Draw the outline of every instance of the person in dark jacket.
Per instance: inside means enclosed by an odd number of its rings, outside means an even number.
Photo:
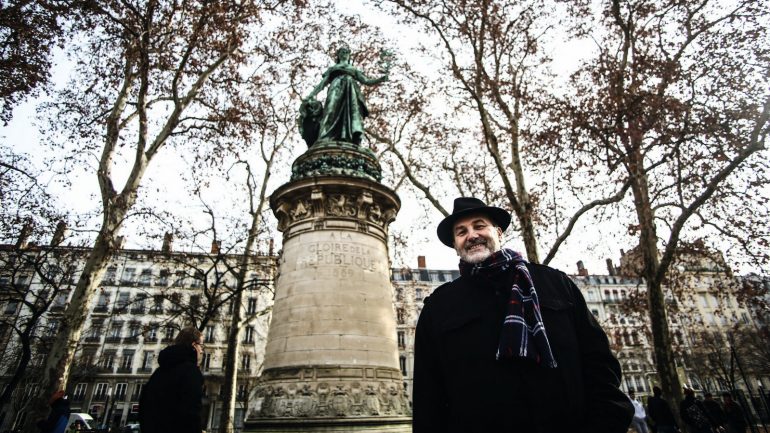
[[[732,395],[728,392],[724,392],[722,395],[727,423],[730,433],[745,433],[748,424],[743,409],[740,404],[732,399]]]
[[[51,411],[47,419],[39,421],[36,424],[41,433],[64,433],[66,429],[70,413],[70,403],[66,398],[65,393],[62,389],[53,394],[48,404],[51,406]]]
[[[712,419],[707,410],[701,401],[695,398],[694,391],[690,388],[684,388],[685,399],[680,404],[680,413],[683,420],[689,427],[692,433],[714,433],[717,425],[716,421]]]
[[[704,397],[703,404],[710,419],[714,422],[717,429],[722,428],[723,430],[727,420],[724,412],[720,403],[713,399],[713,394],[708,391],[704,393]]]
[[[667,401],[662,398],[662,389],[654,385],[653,390],[653,395],[648,399],[647,408],[647,414],[652,421],[658,433],[674,433],[677,429],[675,419]]]
[[[194,328],[184,328],[177,336],[173,345],[162,350],[158,357],[159,368],[154,372],[142,390],[139,405],[139,417],[141,432],[146,433],[201,433],[201,413],[203,386],[203,377],[198,365],[202,357],[203,349],[201,332]]]
[[[470,433],[527,432],[550,433],[578,432],[585,433],[626,433],[634,412],[630,401],[619,388],[621,375],[619,363],[611,353],[607,337],[587,307],[579,289],[565,274],[546,266],[528,263],[516,252],[502,248],[502,233],[510,223],[511,215],[504,209],[488,206],[476,198],[457,198],[452,213],[439,224],[437,232],[442,243],[455,249],[460,257],[460,278],[439,287],[426,299],[416,328],[413,397],[413,432]]]

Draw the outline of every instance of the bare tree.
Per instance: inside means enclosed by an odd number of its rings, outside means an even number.
[[[58,132],[78,143],[78,156],[98,155],[98,166],[95,170],[100,187],[102,222],[64,318],[61,332],[53,343],[42,380],[45,395],[66,385],[74,351],[96,288],[116,247],[116,239],[125,220],[136,201],[145,172],[164,146],[207,134],[216,138],[216,130],[208,127],[213,124],[238,121],[236,105],[243,102],[238,93],[248,48],[259,35],[253,30],[273,11],[281,13],[294,7],[280,0],[272,2],[250,1],[235,3],[209,2],[190,2],[182,3],[151,0],[135,4],[123,2],[92,2],[75,21],[85,41],[77,52],[77,77],[49,108],[57,117]],[[128,158],[126,167],[120,166],[123,157]],[[42,413],[45,409],[41,399],[38,411]]]
[[[639,238],[640,274],[646,283],[656,365],[664,392],[670,401],[681,401],[681,389],[675,368],[667,311],[662,287],[674,261],[680,241],[706,235],[739,246],[756,264],[767,260],[766,233],[756,230],[767,216],[766,198],[754,188],[768,183],[765,144],[769,129],[770,99],[767,88],[767,9],[751,1],[739,1],[728,6],[713,1],[615,0],[603,7],[591,34],[597,42],[598,57],[588,60],[572,79],[574,90],[561,112],[572,128],[561,148],[565,157],[586,159],[622,183],[628,183],[633,194],[633,222],[629,222],[629,231]]]
[[[566,212],[545,202],[546,185],[529,185],[533,174],[552,170],[534,149],[538,146],[538,136],[548,112],[545,108],[552,95],[552,75],[548,68],[550,60],[545,47],[558,31],[567,27],[558,3],[539,0],[514,3],[490,0],[463,2],[420,2],[392,0],[388,9],[436,37],[436,47],[422,48],[421,55],[431,58],[438,55],[444,66],[426,87],[418,86],[426,98],[441,98],[450,102],[449,108],[416,99],[406,107],[430,111],[431,122],[426,122],[424,113],[407,139],[398,140],[404,133],[397,124],[391,134],[380,134],[389,151],[400,161],[407,178],[444,215],[447,211],[439,204],[443,196],[425,186],[439,179],[450,182],[458,194],[479,196],[512,210],[528,259],[532,262],[549,263],[580,219],[595,208],[620,201],[628,189],[623,185],[612,188],[592,188]],[[539,252],[540,246],[547,245],[545,239],[553,239],[544,257]],[[576,193],[576,188],[561,188],[561,194]],[[435,96],[425,90],[435,88]],[[407,117],[417,115],[408,111]]]

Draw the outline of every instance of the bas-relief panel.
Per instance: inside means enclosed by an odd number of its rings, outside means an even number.
[[[313,417],[328,418],[380,416],[410,416],[409,406],[400,384],[386,381],[345,381],[347,382],[274,383],[258,389],[252,401],[261,401],[261,407],[249,407],[249,418]]]

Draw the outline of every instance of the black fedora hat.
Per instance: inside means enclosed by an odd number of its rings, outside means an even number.
[[[502,208],[492,206],[488,206],[480,200],[472,197],[459,197],[454,200],[454,206],[452,214],[443,219],[439,224],[437,230],[437,234],[442,243],[452,248],[454,239],[453,228],[455,222],[460,218],[477,213],[485,214],[494,221],[496,225],[505,231],[509,225],[511,220],[511,214]]]

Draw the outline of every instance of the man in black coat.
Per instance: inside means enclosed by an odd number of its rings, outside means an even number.
[[[499,432],[548,433],[626,433],[634,412],[630,401],[619,389],[621,370],[610,350],[607,337],[589,311],[579,290],[565,274],[545,266],[528,263],[517,253],[501,247],[502,233],[509,226],[511,215],[503,209],[487,206],[476,198],[457,198],[452,214],[438,225],[438,237],[446,245],[455,249],[460,257],[461,277],[436,289],[425,302],[416,330],[413,396],[413,432],[495,433]]]
[[[143,433],[202,433],[201,420],[203,377],[198,365],[203,354],[202,335],[196,328],[187,328],[180,331],[173,345],[161,350],[158,359],[159,366],[142,389],[139,405],[140,428]]]
[[[656,386],[653,389],[653,396],[648,399],[647,408],[647,414],[652,420],[657,430],[657,433],[674,433],[677,429],[675,419],[668,403],[666,400],[662,398],[662,389]]]

